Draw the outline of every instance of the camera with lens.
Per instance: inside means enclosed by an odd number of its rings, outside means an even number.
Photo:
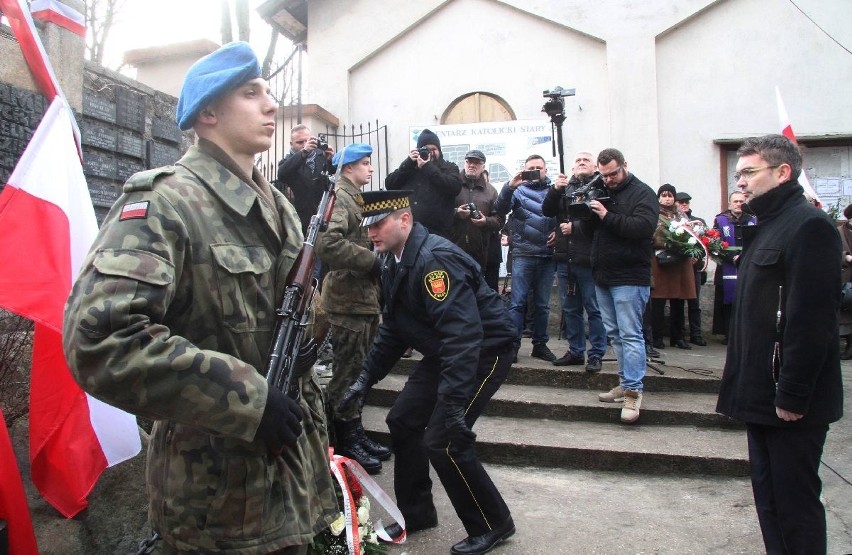
[[[475,203],[471,202],[467,204],[467,207],[470,212],[470,218],[473,219],[478,219],[482,216],[481,215],[480,211],[476,207]]]
[[[418,150],[419,157],[424,160],[429,160],[431,155],[431,150],[427,147],[419,147]]]
[[[323,151],[327,150],[329,147],[329,145],[327,141],[327,135],[325,134],[319,133],[317,139],[318,146],[317,148]]]
[[[568,215],[573,220],[590,220],[594,214],[589,205],[590,201],[594,200],[606,204],[611,201],[602,178],[599,174],[591,181],[587,184],[574,190],[572,193],[566,193],[571,197],[571,201],[567,208]]]

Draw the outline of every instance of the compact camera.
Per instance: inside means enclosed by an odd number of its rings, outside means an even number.
[[[318,134],[317,140],[318,146],[319,149],[323,151],[327,150],[329,147],[327,140],[327,136],[328,135],[320,133],[322,134]]]
[[[606,204],[611,201],[602,178],[598,175],[592,181],[569,194],[573,198],[567,208],[568,215],[573,220],[590,220],[594,214],[589,205],[590,201],[594,200]]]
[[[431,155],[431,150],[427,147],[420,147],[422,148],[418,148],[418,153],[420,158],[424,160],[429,160]]]
[[[536,181],[540,179],[541,175],[540,170],[536,169],[534,170],[525,170],[521,172],[521,179],[524,181]]]
[[[470,213],[470,218],[473,219],[478,219],[482,216],[481,215],[480,211],[476,207],[475,203],[471,202],[467,204],[467,208],[469,209]]]

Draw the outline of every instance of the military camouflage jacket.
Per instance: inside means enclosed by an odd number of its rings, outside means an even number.
[[[198,552],[259,553],[310,542],[337,508],[328,469],[327,439],[321,393],[312,373],[301,379],[304,432],[296,449],[271,457],[262,441],[253,441],[268,397],[263,373],[274,324],[276,304],[302,241],[299,221],[290,203],[275,189],[266,201],[228,168],[227,156],[212,149],[193,147],[176,165],[134,174],[105,220],[67,303],[64,330],[64,346],[69,365],[81,386],[97,398],[155,422],[149,445],[146,473],[151,524],[171,547]],[[255,169],[253,181],[269,187]]]
[[[379,314],[379,286],[369,277],[376,257],[370,248],[372,244],[367,235],[367,228],[361,226],[362,217],[361,210],[362,202],[360,189],[343,176],[336,185],[336,199],[332,217],[327,230],[317,237],[316,251],[320,259],[330,270],[325,278],[322,291],[322,307],[327,313],[348,314]]]

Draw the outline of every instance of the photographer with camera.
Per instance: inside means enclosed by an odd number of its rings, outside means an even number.
[[[511,297],[509,311],[517,330],[515,348],[519,348],[524,326],[525,313],[529,309],[534,311],[533,322],[532,351],[530,356],[551,362],[558,359],[547,346],[548,337],[549,304],[554,274],[553,246],[557,224],[556,218],[544,216],[541,207],[551,185],[544,158],[534,153],[525,160],[524,169],[520,171],[504,186],[499,195],[496,206],[498,212],[504,215],[511,212],[510,237],[512,252]],[[531,291],[535,307],[528,307],[527,299]]]
[[[448,239],[452,239],[454,220],[455,199],[461,190],[462,180],[457,165],[444,159],[441,152],[440,141],[437,135],[429,129],[425,129],[418,135],[417,146],[401,164],[399,168],[387,176],[384,187],[388,190],[410,190],[411,208],[415,220],[427,228],[430,233],[440,235]]]
[[[461,173],[463,184],[461,191],[455,200],[455,223],[452,241],[477,261],[482,269],[487,284],[496,291],[498,289],[499,267],[502,258],[499,246],[499,231],[505,223],[505,217],[496,212],[497,191],[488,178],[488,173],[485,168],[486,157],[480,150],[470,150],[465,156],[464,168]],[[492,243],[496,243],[498,248],[494,249]]]
[[[603,182],[596,170],[593,154],[582,150],[575,155],[571,180],[557,179],[545,198],[542,207],[543,216],[557,217],[559,223],[554,252],[566,338],[570,347],[562,357],[552,363],[556,366],[581,365],[585,363],[586,335],[583,313],[584,309],[588,317],[590,350],[586,367],[587,372],[599,372],[602,367],[601,361],[606,350],[606,334],[597,302],[591,264],[592,237],[580,226],[575,224],[579,219],[573,206],[577,201],[584,202],[582,191],[588,191],[590,186],[604,188]]]
[[[292,128],[290,142],[291,150],[286,157],[279,162],[276,187],[287,195],[294,207],[300,219],[303,233],[305,233],[311,217],[315,214],[323,193],[323,172],[331,172],[331,160],[334,154],[334,149],[328,145],[325,136],[315,137],[307,126],[300,124]]]
[[[642,324],[644,311],[650,295],[652,242],[658,219],[659,209],[655,192],[630,172],[622,153],[612,147],[599,152],[597,164],[610,200],[590,199],[587,204],[595,217],[579,222],[584,233],[593,234],[591,259],[597,299],[603,321],[619,365],[620,385],[598,396],[601,402],[622,402],[621,421],[632,424],[639,418],[646,365],[646,355]]]

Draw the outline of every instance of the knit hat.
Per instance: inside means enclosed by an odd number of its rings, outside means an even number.
[[[659,187],[657,194],[658,198],[660,197],[663,192],[670,192],[673,196],[677,194],[676,189],[673,185],[666,183]]]
[[[190,67],[184,79],[176,110],[176,122],[181,130],[189,130],[193,125],[198,115],[203,108],[241,84],[261,76],[261,70],[256,55],[247,42],[232,42],[201,58]]]
[[[433,145],[441,149],[440,141],[438,137],[435,133],[428,129],[423,129],[419,135],[417,142],[417,149],[427,145]]]

